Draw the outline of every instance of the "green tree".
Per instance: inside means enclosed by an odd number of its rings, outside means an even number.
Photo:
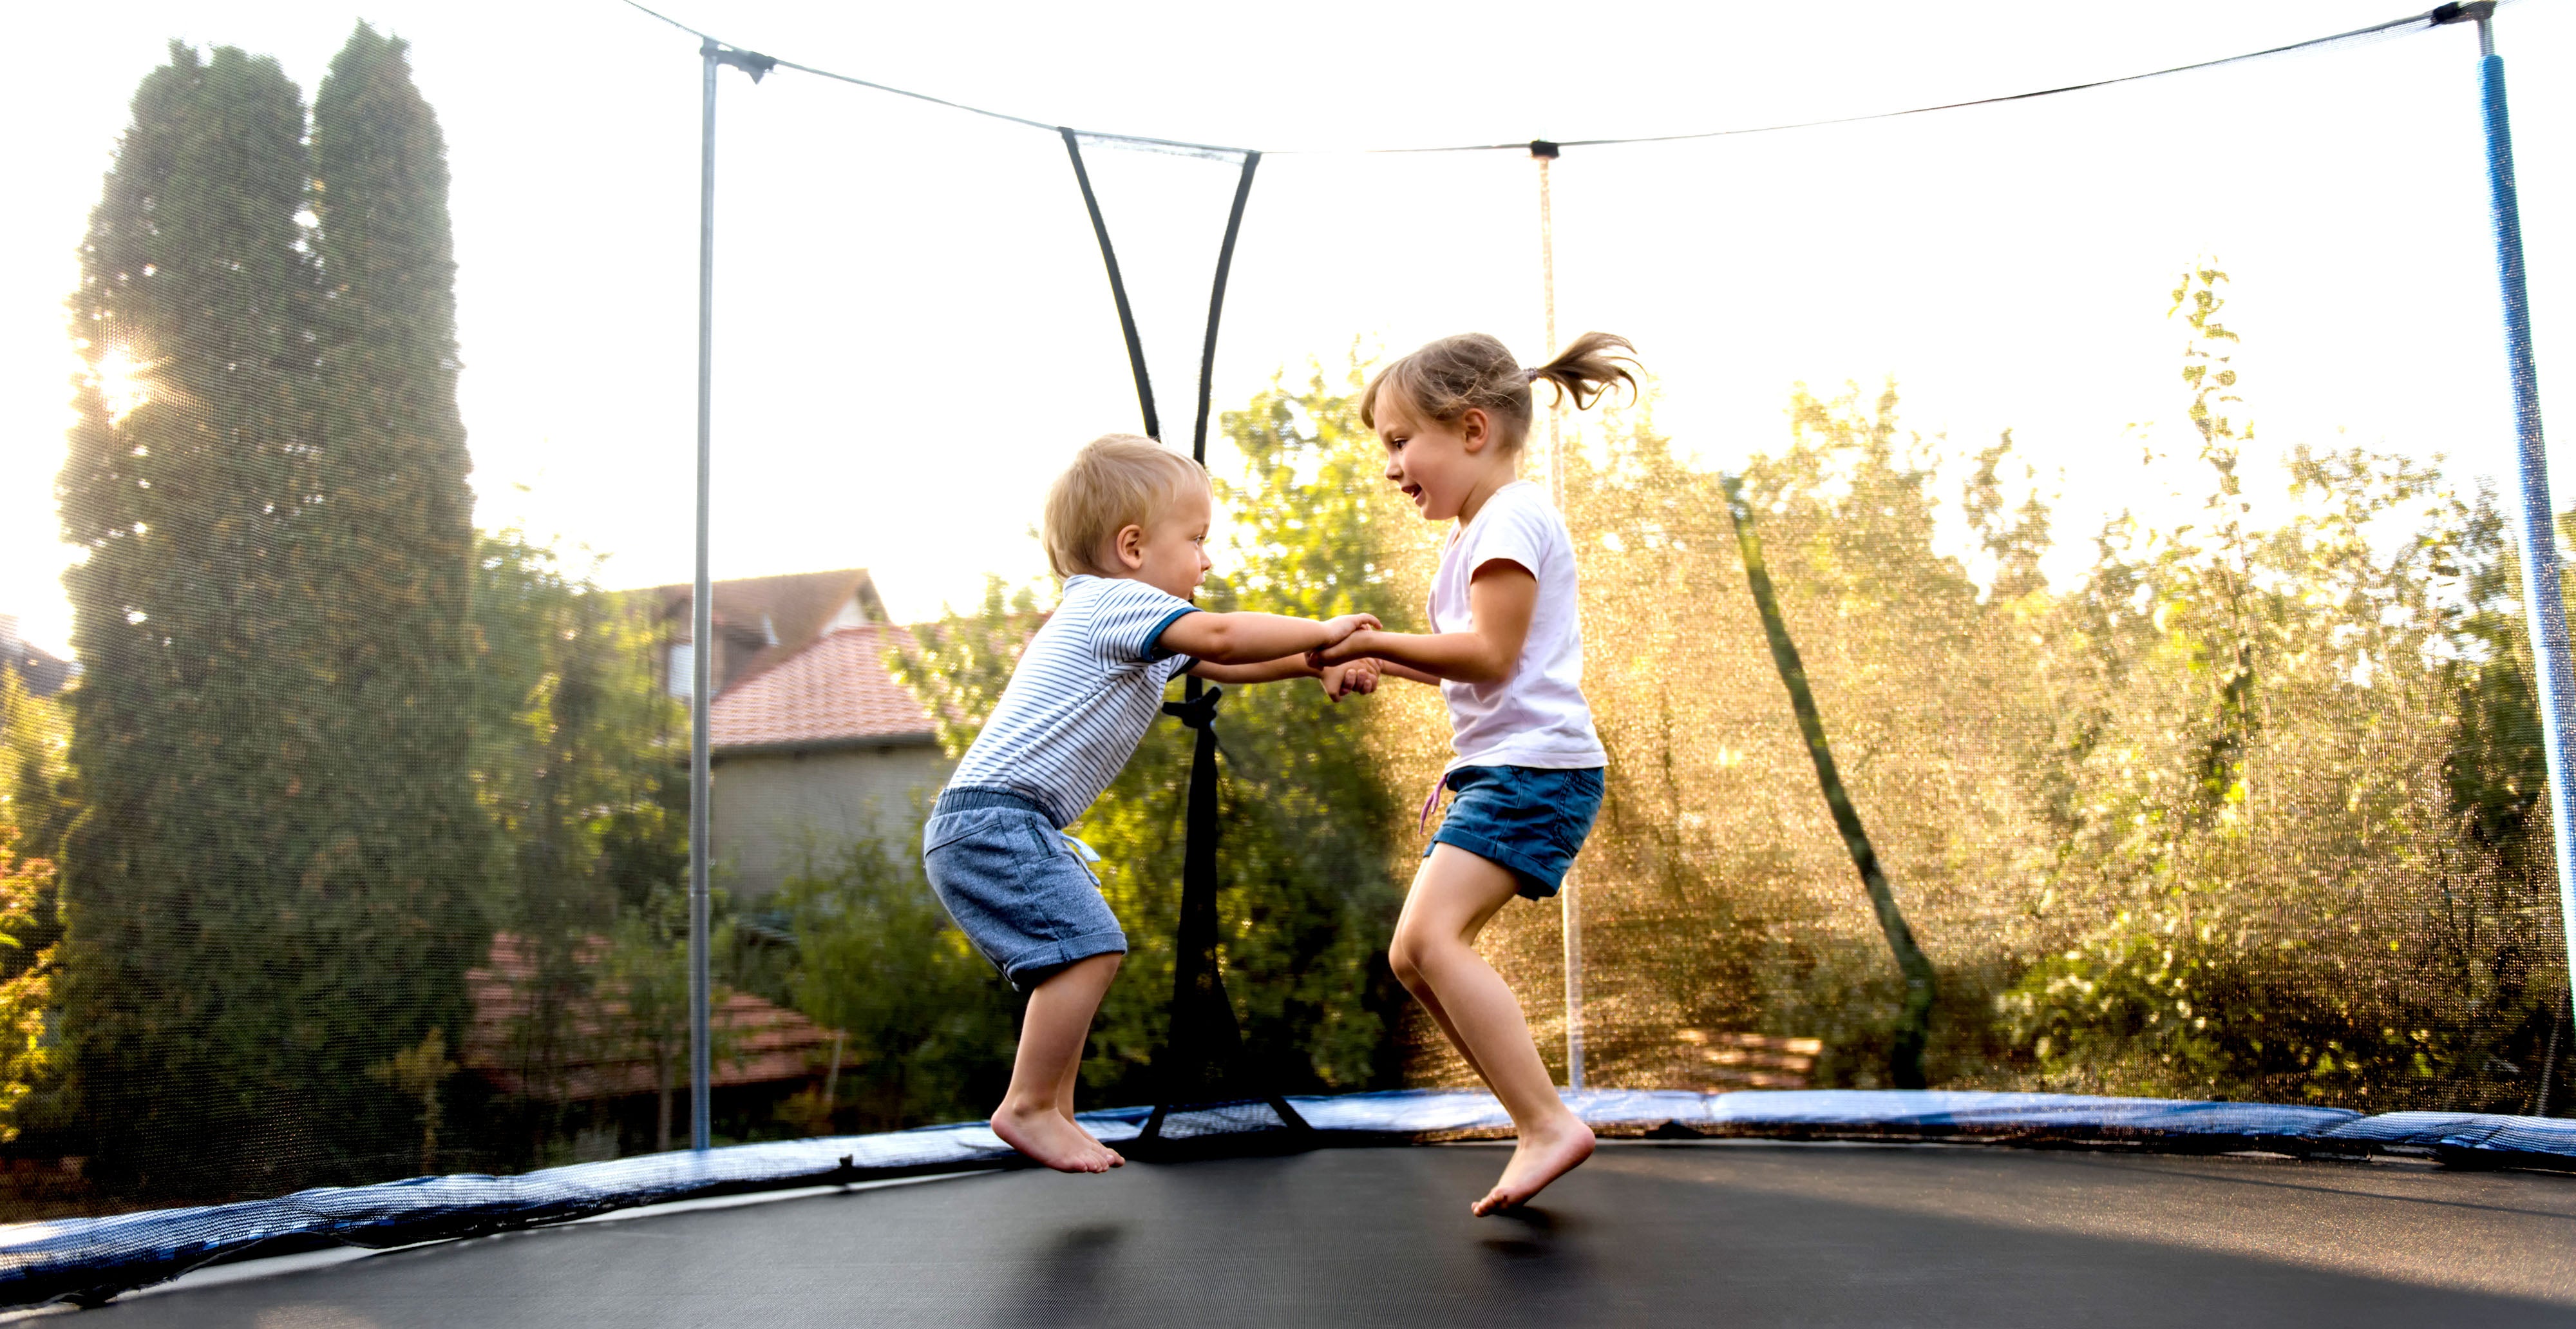
[[[316,791],[327,808],[327,833],[305,873],[333,902],[332,951],[316,957],[309,997],[408,1049],[422,1044],[426,1028],[462,1029],[465,969],[480,959],[485,934],[476,888],[489,828],[475,806],[469,766],[473,679],[468,598],[475,548],[465,435],[456,400],[457,355],[446,161],[436,118],[412,81],[403,45],[360,23],[320,84],[312,120],[314,244],[323,291],[314,306],[317,361],[306,382],[322,499],[297,523],[297,556],[326,692],[314,700],[330,770]]]
[[[677,888],[670,865],[684,861],[685,820],[669,804],[669,769],[681,761],[678,707],[653,685],[649,630],[638,607],[599,587],[591,570],[569,568],[559,552],[514,530],[483,537],[472,604],[478,653],[473,762],[477,795],[493,829],[484,908],[497,930],[513,935],[530,975],[500,1055],[529,1092],[496,1126],[518,1157],[540,1159],[566,1128],[576,1093],[572,1067],[625,1052],[634,1031],[605,1028],[590,1017],[621,917],[634,917]]]
[[[86,555],[66,576],[84,685],[72,691],[72,757],[90,805],[64,843],[66,1021],[100,1176],[169,1194],[283,1189],[379,1149],[399,1110],[363,1094],[361,1068],[418,1033],[346,1024],[314,995],[316,966],[347,940],[328,931],[337,881],[303,875],[328,827],[321,803],[329,777],[319,675],[293,528],[317,496],[302,390],[311,365],[314,274],[300,223],[310,176],[300,96],[274,62],[220,47],[209,58],[174,43],[168,64],[145,77],[83,245],[72,325],[88,370],[75,383],[76,420],[59,486],[64,537]]]

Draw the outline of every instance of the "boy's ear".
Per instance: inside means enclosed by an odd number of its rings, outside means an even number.
[[[1145,534],[1141,526],[1130,524],[1121,528],[1112,539],[1113,555],[1119,565],[1130,572],[1140,571],[1143,565],[1142,548]]]

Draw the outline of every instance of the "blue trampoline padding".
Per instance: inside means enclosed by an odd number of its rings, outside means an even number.
[[[2576,1167],[2576,1119],[2437,1112],[2400,1112],[2364,1118],[2341,1126],[2321,1137],[2326,1140],[2358,1142],[2376,1146],[2464,1152],[2475,1157],[2463,1160],[2513,1166]]]
[[[573,1165],[513,1176],[451,1175],[357,1187],[312,1189],[272,1200],[0,1227],[0,1305],[20,1306],[61,1299],[96,1301],[217,1261],[333,1245],[381,1248],[568,1220],[628,1207],[712,1195],[1018,1164],[1022,1161],[981,1122],[878,1134],[755,1144]],[[2446,1113],[2401,1113],[2365,1118],[2348,1110],[2268,1104],[1963,1091],[1755,1091],[1713,1094],[1678,1091],[1586,1090],[1565,1097],[1596,1128],[1672,1135],[1985,1140],[2004,1142],[2139,1142],[2193,1150],[2261,1146],[2325,1153],[2424,1148],[2465,1164],[2565,1168],[2576,1161],[2576,1120]],[[1290,1099],[1325,1144],[1507,1129],[1508,1118],[1491,1094],[1470,1091],[1410,1090]],[[1128,1108],[1081,1114],[1093,1134],[1112,1144],[1135,1140],[1150,1110]]]
[[[1921,1136],[2058,1134],[2068,1136],[2204,1136],[2240,1140],[2305,1139],[2360,1117],[2350,1110],[2252,1103],[2136,1099],[2052,1094],[1960,1091],[1751,1091],[1711,1094],[1677,1091],[1585,1090],[1563,1096],[1594,1127],[1673,1127],[1696,1134],[1815,1133]],[[1412,1134],[1508,1129],[1509,1118],[1490,1094],[1464,1091],[1397,1091],[1289,1100],[1317,1130]]]

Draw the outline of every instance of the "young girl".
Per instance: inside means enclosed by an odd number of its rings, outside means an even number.
[[[1516,467],[1532,421],[1532,383],[1545,381],[1586,408],[1614,381],[1637,389],[1626,339],[1588,332],[1545,366],[1528,370],[1494,337],[1471,333],[1438,340],[1389,365],[1370,381],[1361,398],[1361,417],[1381,437],[1387,474],[1428,521],[1456,520],[1431,588],[1429,635],[1363,630],[1308,657],[1317,666],[1373,657],[1387,674],[1440,685],[1452,716],[1455,755],[1440,781],[1454,796],[1403,907],[1389,951],[1392,970],[1511,1114],[1519,1142],[1498,1183],[1471,1210],[1481,1216],[1519,1205],[1591,1155],[1595,1137],[1557,1095],[1514,994],[1473,949],[1482,927],[1516,894],[1540,901],[1556,894],[1599,809],[1606,758],[1580,687],[1582,662],[1575,560],[1568,530],[1539,487],[1518,477]]]

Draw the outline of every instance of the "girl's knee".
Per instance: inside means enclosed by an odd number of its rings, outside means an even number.
[[[1389,965],[1395,977],[1408,991],[1418,993],[1423,990],[1424,982],[1422,974],[1411,947],[1400,933],[1391,943],[1388,952]]]

